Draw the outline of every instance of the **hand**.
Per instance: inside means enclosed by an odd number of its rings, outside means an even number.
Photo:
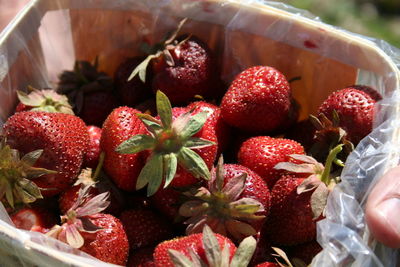
[[[385,174],[383,176],[373,189],[367,201],[366,214],[366,220],[369,228],[373,236],[379,241],[389,247],[396,248],[400,248],[400,165],[390,170]]]

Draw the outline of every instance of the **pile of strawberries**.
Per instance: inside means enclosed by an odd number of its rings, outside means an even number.
[[[220,80],[218,59],[204,42],[192,35],[181,35],[177,32],[150,50],[147,58],[129,58],[118,67],[113,78],[99,71],[99,63],[77,61],[73,70],[62,72],[57,90],[29,88],[29,93],[18,92],[19,103],[14,114],[4,124],[0,145],[0,198],[17,228],[44,233],[108,263],[133,266],[306,266],[321,249],[316,240],[316,222],[324,218],[324,211],[329,193],[340,180],[340,173],[347,157],[357,143],[371,131],[375,105],[382,97],[370,87],[356,85],[335,91],[320,106],[317,113],[302,121],[298,121],[299,107],[292,95],[290,84],[285,76],[273,67],[255,66],[244,70],[227,86]]]

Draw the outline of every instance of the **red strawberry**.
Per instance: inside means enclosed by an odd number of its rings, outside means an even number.
[[[10,216],[16,228],[20,229],[45,233],[58,222],[55,214],[48,210],[43,208],[37,207],[33,207],[31,208],[25,208],[21,209],[14,213]]]
[[[65,71],[60,75],[60,79],[57,91],[68,96],[69,101],[74,104],[74,112],[80,117],[89,125],[101,126],[103,122],[110,112],[116,107],[117,103],[113,93],[113,80],[103,72],[97,71],[98,63],[96,58],[96,61],[93,65],[86,61],[76,61],[73,71]]]
[[[198,234],[194,234],[184,237],[178,238],[160,243],[156,248],[153,255],[155,266],[159,267],[185,266],[182,263],[186,262],[186,266],[243,266],[247,266],[254,251],[256,243],[253,237],[248,237],[242,242],[237,250],[235,246],[230,239],[218,234],[214,234],[208,226],[205,226],[202,233]],[[227,250],[228,253],[222,253],[223,250]],[[236,251],[240,251],[242,253],[235,254]],[[201,261],[205,265],[199,265]],[[225,261],[225,265],[221,263]]]
[[[73,205],[77,200],[80,188],[83,186],[90,186],[90,190],[88,192],[88,200],[102,193],[106,192],[110,192],[110,205],[106,208],[105,212],[117,216],[121,213],[124,207],[124,201],[123,196],[113,184],[109,180],[103,173],[99,175],[101,177],[93,177],[92,170],[90,168],[82,170],[82,171],[74,185],[64,191],[60,196],[58,200],[60,212],[64,215]]]
[[[337,156],[342,150],[343,145],[339,145],[331,150],[324,166],[311,157],[304,155],[291,155],[292,158],[299,162],[299,164],[291,162],[281,162],[275,166],[276,169],[289,171],[292,173],[282,176],[275,184],[272,190],[271,205],[271,212],[265,225],[269,240],[273,243],[281,245],[294,245],[304,243],[315,239],[316,233],[316,221],[323,218],[324,211],[328,196],[330,192],[339,179],[335,177],[330,177],[330,173],[332,165]]]
[[[216,133],[218,145],[218,150],[217,155],[220,155],[227,147],[229,143],[231,134],[229,127],[222,118],[220,114],[221,114],[220,108],[210,103],[202,101],[198,101],[190,104],[187,107],[194,110],[195,112],[199,112],[206,111],[208,114],[208,118],[204,126],[205,127],[214,127]]]
[[[32,151],[20,157],[20,152],[12,148],[6,144],[6,139],[2,136],[0,136],[0,153],[1,157],[0,164],[0,177],[1,181],[0,188],[0,201],[4,204],[6,209],[9,213],[13,211],[16,205],[32,203],[38,199],[43,198],[40,189],[32,180],[37,178],[46,174],[55,174],[56,172],[41,168],[34,167],[43,153],[42,149]]]
[[[160,90],[166,94],[173,104],[179,104],[186,103],[194,99],[195,95],[210,96],[215,91],[218,81],[215,68],[216,64],[214,56],[206,44],[196,37],[192,36],[187,39],[187,36],[181,36],[176,43],[168,46],[164,53],[152,62],[154,77],[152,86],[154,91]]]
[[[171,34],[168,39],[159,44],[155,45],[149,55],[131,74],[130,79],[138,75],[143,82],[148,78],[146,72],[149,62],[151,64],[154,77],[152,83],[153,92],[160,90],[168,96],[174,105],[187,103],[194,99],[195,95],[208,96],[213,95],[221,84],[216,66],[216,61],[213,54],[207,45],[196,37],[192,36],[183,35],[177,38],[179,32],[186,20],[180,22],[176,31]]]
[[[158,190],[151,198],[153,206],[164,215],[167,217],[172,221],[174,221],[179,215],[179,205],[180,207],[182,193],[174,189],[166,188],[164,189]]]
[[[152,211],[148,209],[142,209],[134,210],[130,209],[123,212],[120,217],[121,223],[122,223],[127,234],[130,246],[132,250],[148,246],[157,244],[164,240],[170,239],[173,235],[173,230],[171,226],[168,221]]]
[[[143,83],[138,76],[135,77],[128,82],[128,79],[133,70],[144,60],[140,57],[136,57],[134,58],[129,58],[119,65],[114,75],[114,80],[115,88],[121,100],[122,104],[128,106],[133,107],[137,105],[143,101],[151,97],[152,93],[148,82]],[[148,76],[151,76],[149,72],[152,68],[147,68],[146,72]],[[148,77],[147,81],[152,79]]]
[[[182,205],[179,210],[180,214],[185,217],[190,217],[186,223],[189,224],[186,231],[187,235],[201,232],[205,224],[209,225],[214,231],[225,236],[232,237],[236,240],[240,240],[250,235],[255,235],[260,231],[269,209],[270,199],[269,191],[267,185],[262,178],[248,168],[239,165],[229,164],[223,165],[223,159],[221,157],[216,168],[212,171],[212,177],[207,186],[184,193],[192,199]]]
[[[374,91],[372,88],[368,88],[356,86],[352,86],[332,93],[321,105],[318,110],[318,113],[322,113],[332,121],[333,111],[335,110],[339,117],[339,126],[343,128],[347,133],[350,141],[356,144],[372,131],[372,125],[374,117],[374,108],[377,101],[376,99],[381,99],[378,93],[369,93]]]
[[[131,252],[128,260],[127,267],[155,267],[155,265],[153,259],[153,253],[154,249],[155,248],[152,247],[148,248],[142,248]]]
[[[297,187],[301,185],[305,178],[299,178],[292,175],[286,175],[277,181],[272,190],[271,206],[270,215],[265,225],[268,233],[268,236],[272,243],[282,245],[294,245],[310,241],[316,237],[316,222],[313,218],[310,201],[312,193],[311,191],[300,194],[297,193]]]
[[[57,225],[50,230],[47,235],[64,242],[75,248],[77,248],[103,261],[120,265],[125,265],[128,258],[129,244],[126,234],[120,221],[115,217],[111,215],[100,213],[110,204],[106,200],[108,197],[108,193],[103,193],[91,199],[87,200],[87,194],[90,187],[88,186],[81,189],[77,200],[74,205],[62,218],[62,226]]]
[[[137,180],[136,188],[140,189],[144,187],[148,184],[147,191],[148,196],[152,195],[158,190],[162,183],[164,183],[164,188],[171,184],[172,186],[181,187],[196,183],[200,177],[208,179],[210,175],[209,170],[216,158],[217,146],[213,143],[217,140],[214,127],[203,127],[208,119],[207,112],[192,112],[187,108],[172,108],[168,98],[161,91],[157,91],[157,109],[159,114],[159,118],[154,118],[147,114],[140,114],[138,115],[146,126],[148,131],[146,135],[137,134],[117,147],[116,151],[125,154],[135,154],[145,150],[148,156],[146,165],[143,168]]]
[[[221,105],[221,112],[222,116],[227,123],[244,131],[255,133],[271,132],[287,125],[287,121],[291,120],[289,116],[292,101],[291,90],[288,82],[282,73],[271,67],[263,66],[255,66],[247,69],[238,75],[232,83],[222,100]]]
[[[238,155],[238,163],[251,169],[263,178],[267,183],[270,190],[283,172],[279,170],[274,169],[274,166],[280,162],[285,162],[290,161],[289,154],[304,154],[304,148],[298,143],[292,140],[280,138],[275,138],[267,136],[260,136],[256,137],[253,137],[245,141],[240,148]]]
[[[86,126],[82,120],[72,114],[27,111],[17,113],[10,117],[6,122],[4,126],[4,134],[9,145],[24,154],[37,149],[43,149],[43,153],[34,166],[50,169],[58,172],[56,173],[43,175],[34,181],[39,187],[48,189],[42,191],[44,196],[50,196],[58,194],[67,188],[79,174],[85,153],[88,145],[89,139]]]
[[[64,95],[57,94],[54,90],[50,89],[45,89],[39,90],[32,87],[28,86],[29,94],[21,91],[17,91],[18,98],[20,102],[16,108],[16,112],[27,111],[31,110],[34,111],[39,111],[56,112],[65,113],[69,114],[74,115],[72,108],[68,101],[68,98]]]
[[[119,107],[112,112],[107,118],[103,125],[102,134],[100,144],[102,150],[105,154],[104,169],[118,187],[124,190],[131,191],[135,190],[137,178],[144,164],[144,160],[141,153],[133,154],[121,154],[116,152],[115,149],[123,142],[136,135],[145,134],[146,130],[144,125],[136,115],[140,111],[127,107]]]
[[[85,155],[84,162],[83,166],[85,167],[96,168],[97,165],[99,160],[101,150],[100,147],[100,142],[102,130],[99,128],[95,126],[87,126],[87,128],[89,136],[89,145],[87,151]]]

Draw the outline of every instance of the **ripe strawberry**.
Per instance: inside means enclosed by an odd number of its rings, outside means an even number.
[[[50,211],[46,209],[39,207],[33,207],[31,208],[25,208],[21,209],[14,213],[10,216],[16,228],[30,231],[34,231],[44,233],[48,232],[50,228],[54,226],[58,221],[57,216]]]
[[[332,93],[321,105],[318,110],[318,113],[322,113],[332,121],[333,111],[335,110],[339,117],[339,126],[343,128],[347,132],[349,140],[353,143],[356,144],[372,131],[372,125],[374,117],[374,108],[377,101],[380,97],[377,92],[373,93],[373,89],[359,86],[351,86]]]
[[[39,90],[32,87],[28,86],[29,94],[21,91],[17,91],[18,98],[20,102],[16,108],[16,112],[27,111],[31,110],[36,111],[59,112],[74,115],[72,108],[68,101],[68,98],[64,95],[57,94],[54,90],[50,89],[45,89]]]
[[[292,121],[289,117],[292,99],[291,90],[287,81],[283,74],[271,67],[263,66],[257,66],[246,69],[235,78],[222,100],[221,105],[221,113],[224,120],[230,125],[247,132],[258,133],[272,132],[282,127],[287,125],[287,121]]]
[[[76,115],[80,117],[89,125],[101,126],[103,122],[110,112],[116,107],[117,103],[116,99],[113,93],[113,80],[103,72],[97,71],[98,63],[96,58],[96,61],[93,65],[86,61],[76,61],[73,71],[64,71],[59,78],[60,79],[57,91],[68,96],[69,101],[74,104],[74,111]]]
[[[98,164],[99,159],[101,150],[100,147],[100,142],[102,130],[99,128],[95,126],[87,126],[87,128],[89,136],[89,145],[86,153],[84,158],[84,162],[83,166],[86,167],[95,168]]]
[[[43,150],[35,150],[28,153],[21,157],[19,151],[11,148],[10,146],[6,144],[6,139],[2,136],[0,136],[0,153],[1,157],[0,164],[0,177],[1,181],[0,186],[0,200],[5,206],[8,212],[12,212],[16,205],[31,203],[42,197],[39,187],[31,180],[47,174],[53,174],[56,172],[40,168],[33,167],[37,162],[43,153]]]
[[[161,189],[156,192],[151,198],[153,206],[165,216],[171,220],[171,221],[175,221],[178,218],[179,214],[179,207],[182,201],[182,193],[174,189],[168,188],[164,188],[166,189]]]
[[[156,248],[153,255],[155,266],[159,267],[186,266],[247,266],[254,251],[256,243],[253,237],[249,237],[243,240],[238,249],[237,249],[230,239],[218,234],[214,234],[210,228],[206,225],[201,234],[194,234],[160,243]]]
[[[127,267],[155,267],[155,265],[153,259],[153,255],[154,247],[149,247],[151,248],[143,248],[133,251],[130,252],[130,255],[128,260]]]
[[[5,122],[4,129],[4,134],[9,145],[24,154],[37,149],[43,149],[43,153],[34,166],[50,169],[58,172],[44,175],[34,180],[35,184],[41,188],[46,188],[42,192],[44,196],[50,196],[58,194],[67,188],[73,181],[78,176],[88,144],[89,140],[87,129],[83,121],[76,116],[68,114],[30,111],[16,113]]]
[[[150,62],[154,76],[152,83],[153,92],[160,90],[168,96],[170,100],[174,105],[187,103],[194,99],[195,95],[210,96],[216,92],[221,84],[216,66],[216,61],[213,54],[207,45],[196,37],[184,35],[177,37],[180,30],[186,20],[180,22],[176,31],[166,40],[162,43],[155,45],[150,54],[131,74],[130,79],[138,75],[143,82],[147,79],[146,70]]]
[[[203,101],[199,101],[189,104],[187,107],[194,110],[195,112],[199,112],[206,111],[208,114],[208,118],[204,126],[205,128],[214,127],[217,138],[218,146],[218,150],[217,155],[220,155],[227,147],[229,143],[231,134],[229,127],[222,118],[220,114],[221,114],[220,108],[210,103]]]
[[[137,178],[144,164],[144,159],[141,153],[124,155],[116,152],[115,149],[123,142],[136,135],[145,134],[146,130],[144,125],[136,115],[140,111],[127,107],[120,107],[116,109],[108,116],[103,125],[102,134],[100,143],[101,149],[105,154],[104,165],[104,171],[108,174],[118,187],[124,190],[131,191],[135,190]]]
[[[342,149],[343,145],[339,145],[331,150],[324,166],[311,157],[304,155],[291,155],[291,157],[299,162],[299,164],[291,162],[281,162],[274,167],[277,169],[290,171],[291,173],[282,176],[275,184],[272,190],[271,205],[270,215],[265,225],[266,232],[271,243],[282,245],[294,245],[304,243],[315,239],[316,233],[316,221],[323,218],[325,206],[327,202],[328,195],[338,181],[338,177],[330,177],[331,167],[338,154]]]
[[[163,54],[162,54],[152,62],[154,77],[152,85],[154,92],[160,90],[166,94],[173,104],[180,104],[190,102],[197,95],[208,97],[215,91],[217,82],[218,81],[215,68],[216,62],[212,53],[208,46],[195,36],[180,36],[174,44],[170,44]]]
[[[272,190],[271,207],[270,215],[266,224],[268,236],[272,243],[282,245],[294,245],[310,241],[316,237],[316,222],[313,218],[310,201],[312,193],[311,191],[300,194],[297,193],[297,188],[301,185],[305,178],[299,178],[293,175],[285,175],[277,181]]]
[[[79,193],[80,188],[83,186],[89,186],[88,194],[87,199],[88,200],[102,193],[107,192],[110,194],[110,205],[105,209],[105,213],[108,213],[117,216],[121,213],[124,208],[124,199],[121,193],[102,172],[98,177],[93,177],[91,168],[86,168],[88,169],[83,169],[77,180],[74,185],[65,190],[59,197],[58,201],[60,210],[62,214],[65,214],[74,204],[77,200]]]
[[[114,75],[114,80],[115,88],[120,99],[123,105],[133,107],[152,96],[151,87],[148,81],[151,80],[150,75],[151,68],[147,68],[146,72],[149,77],[146,83],[143,83],[138,76],[135,77],[128,82],[128,79],[133,70],[144,60],[140,57],[136,57],[134,58],[129,58],[119,65]]]
[[[238,155],[238,163],[251,169],[263,178],[267,183],[270,190],[283,172],[279,170],[274,169],[274,166],[280,162],[286,162],[291,160],[289,156],[291,154],[304,154],[304,148],[298,143],[292,140],[280,138],[275,138],[267,136],[260,136],[256,137],[253,137],[245,141],[241,146]]]
[[[172,186],[181,187],[196,183],[200,177],[208,179],[210,175],[209,170],[215,160],[217,149],[215,144],[216,136],[214,127],[203,127],[208,119],[207,112],[192,112],[187,108],[172,108],[168,98],[161,91],[157,91],[157,109],[159,114],[159,118],[154,118],[147,114],[137,114],[146,126],[148,131],[145,135],[141,134],[133,135],[131,138],[119,145],[116,151],[125,154],[134,154],[142,151],[147,150],[147,162],[140,173],[137,181],[136,188],[140,189],[144,187],[148,184],[147,191],[147,195],[150,196],[156,192],[164,181],[164,188],[171,184]]]
[[[89,185],[81,189],[77,200],[68,212],[62,218],[62,226],[56,225],[46,234],[68,244],[73,248],[77,248],[103,261],[124,266],[128,258],[129,244],[126,234],[120,221],[115,217],[111,215],[100,213],[107,207],[109,203],[106,199],[108,198],[108,193],[103,193],[91,199],[87,200]]]
[[[123,212],[120,217],[121,222],[123,225],[128,238],[131,250],[142,248],[148,246],[157,244],[172,237],[173,235],[173,230],[170,224],[163,218],[149,209],[139,209],[135,210],[131,209]]]
[[[223,160],[221,156],[217,166],[213,171],[211,179],[207,185],[196,190],[191,190],[185,194],[191,199],[182,205],[179,210],[180,214],[185,217],[190,217],[186,222],[188,226],[186,230],[187,235],[201,232],[205,224],[209,225],[214,231],[218,233],[236,240],[241,240],[250,235],[256,235],[261,229],[269,209],[270,196],[267,185],[262,178],[248,168],[239,165],[231,164],[223,165]]]

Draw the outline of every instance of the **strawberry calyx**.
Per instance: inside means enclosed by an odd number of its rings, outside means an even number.
[[[241,240],[245,237],[255,235],[257,231],[251,226],[250,222],[262,219],[266,216],[258,215],[257,214],[264,211],[263,205],[258,201],[252,198],[240,197],[246,186],[247,173],[243,173],[231,179],[224,185],[225,172],[223,166],[223,157],[221,156],[216,167],[212,173],[211,179],[208,183],[208,187],[202,187],[188,191],[183,194],[191,199],[180,206],[179,211],[179,215],[186,217],[191,217],[184,223],[188,224],[186,231],[187,234],[192,234],[200,232],[207,223],[216,232],[225,236],[228,234],[232,236],[237,240]]]
[[[81,233],[95,233],[103,228],[101,228],[93,224],[90,218],[93,215],[100,213],[108,207],[110,203],[107,199],[109,198],[109,192],[103,193],[91,198],[89,191],[92,186],[88,185],[80,188],[77,199],[71,208],[67,211],[65,215],[61,216],[61,221],[62,225],[56,225],[45,235],[55,238],[68,244],[74,248],[79,248],[83,246],[85,241]]]
[[[324,166],[311,156],[296,154],[288,155],[293,159],[302,163],[284,162],[279,163],[273,168],[279,170],[284,170],[292,173],[303,174],[309,174],[297,188],[297,193],[300,194],[314,190],[310,199],[311,208],[313,213],[313,219],[317,219],[322,214],[323,216],[329,193],[333,190],[334,186],[340,182],[340,177],[330,175],[333,163],[337,160],[337,156],[343,149],[344,144],[340,144],[331,150],[326,160]]]
[[[188,249],[190,257],[185,256],[183,253],[173,249],[169,249],[168,253],[175,267],[176,266],[190,266],[197,267],[212,266],[216,267],[237,266],[248,266],[256,247],[256,241],[252,235],[242,240],[231,261],[230,258],[229,248],[226,241],[222,249],[219,244],[217,238],[209,226],[205,225],[202,231],[202,240],[206,258],[207,260],[207,265],[193,249],[189,247]]]
[[[46,174],[54,174],[56,171],[49,170],[42,168],[33,167],[44,151],[41,149],[30,152],[21,157],[18,151],[6,144],[5,138],[0,138],[0,200],[5,204],[7,204],[13,208],[15,204],[20,204],[18,203],[27,204],[36,201],[36,199],[43,198],[40,189],[32,180]]]
[[[311,123],[312,123],[316,130],[313,138],[315,142],[310,149],[310,154],[316,158],[321,159],[325,158],[332,149],[339,144],[344,144],[344,150],[347,155],[354,150],[354,146],[348,138],[347,132],[339,125],[340,121],[339,116],[336,110],[333,110],[332,115],[332,120],[328,119],[322,112],[317,116],[310,115],[309,119]],[[338,160],[339,165],[340,165],[340,161]]]
[[[140,79],[144,84],[146,81],[146,71],[149,64],[153,59],[157,59],[163,57],[166,63],[170,66],[174,66],[175,64],[173,57],[169,51],[179,46],[190,38],[190,36],[179,42],[178,43],[177,37],[182,27],[187,20],[186,18],[179,22],[177,29],[167,38],[162,42],[158,44],[154,45],[154,47],[147,49],[149,54],[132,72],[128,79],[128,81],[132,80],[138,74]]]
[[[68,99],[65,95],[57,94],[54,90],[50,89],[45,89],[39,90],[28,85],[29,94],[25,92],[17,90],[17,95],[20,102],[26,106],[33,107],[29,110],[36,111],[57,112],[69,114],[74,115],[72,108],[68,101]]]
[[[178,164],[188,171],[196,178],[210,179],[210,172],[205,162],[193,149],[202,148],[213,145],[216,143],[200,138],[192,136],[201,130],[207,118],[207,112],[200,112],[196,114],[192,114],[192,110],[183,114],[174,120],[172,116],[172,109],[171,104],[166,95],[158,90],[156,96],[157,109],[160,119],[157,119],[147,114],[137,114],[148,130],[149,135],[136,135],[125,141],[116,148],[116,152],[123,154],[132,154],[147,150],[151,152],[145,165],[139,175],[136,186],[137,191],[147,185],[147,195],[150,196],[156,192],[164,180],[164,189],[169,185],[175,176]]]
[[[101,91],[109,92],[113,90],[113,82],[112,78],[105,73],[98,71],[98,58],[96,57],[94,64],[87,61],[76,61],[74,67],[73,71],[65,71],[60,75],[59,80],[58,88],[57,90],[59,93],[67,95],[69,100],[74,106],[74,110],[76,114],[80,114],[83,106],[84,95],[89,93]]]

